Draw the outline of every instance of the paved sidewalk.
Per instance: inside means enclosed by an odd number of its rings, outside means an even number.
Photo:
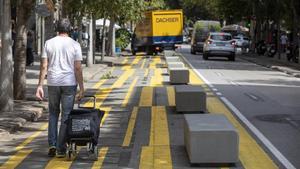
[[[245,60],[270,68],[276,70],[286,73],[292,76],[300,78],[300,64],[287,61],[286,56],[283,54],[282,53],[280,61],[276,55],[274,58],[272,58],[266,56],[249,53],[248,54],[240,55],[238,57]]]
[[[27,77],[26,83],[27,87],[26,92],[26,100],[14,100],[14,112],[0,112],[0,139],[9,139],[10,133],[14,133],[20,131],[24,125],[29,122],[34,122],[39,120],[42,116],[44,112],[47,112],[47,92],[46,87],[44,88],[45,92],[45,97],[46,97],[45,101],[37,101],[35,97],[35,92],[38,81],[39,75],[39,68],[40,64],[38,60],[34,61],[34,66],[30,66],[26,67],[26,79]],[[100,62],[100,57],[96,55],[96,63],[90,67],[86,67],[86,65],[82,63],[83,69],[83,74],[84,82],[91,80],[97,75],[98,77],[101,76],[107,72],[110,66],[121,63],[122,57],[112,57],[106,56],[103,62]]]

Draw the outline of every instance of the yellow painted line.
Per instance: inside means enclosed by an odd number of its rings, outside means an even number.
[[[100,81],[96,83],[93,87],[93,89],[97,89],[101,87],[99,86],[101,86],[105,83],[107,79],[101,79]]]
[[[204,85],[204,81],[198,77],[194,71],[190,69],[189,71],[190,75],[190,83],[194,85]]]
[[[132,63],[131,62],[131,66],[138,64],[142,57],[140,56],[136,56]]]
[[[144,78],[146,78],[149,74],[149,69],[146,69],[145,71]]]
[[[211,92],[209,92],[211,96],[207,97],[207,108],[210,113],[220,113],[226,115],[226,116],[235,127],[238,131],[239,135],[239,158],[245,169],[250,169],[264,168],[273,169],[278,168],[276,165],[268,155],[259,145],[255,140],[239,122],[232,114],[229,109],[225,106],[223,102]],[[199,84],[203,85],[204,83],[195,73],[194,71],[190,70],[191,78],[193,84]]]
[[[172,163],[170,146],[169,137],[168,123],[166,110],[165,107],[161,106],[154,106],[151,110],[151,121],[150,138],[150,142],[148,147],[142,147],[142,150],[139,167],[142,169],[163,169],[172,169]]]
[[[121,88],[125,81],[134,74],[135,70],[136,69],[128,69],[130,70],[126,70],[121,76],[112,86],[112,88]]]
[[[117,88],[121,88],[122,86],[129,77],[132,76],[135,70],[133,69],[129,69],[125,71],[118,80],[114,82],[114,83],[111,87],[107,88],[103,88],[99,89],[99,91],[95,94],[96,100],[97,98],[96,107],[99,108],[100,108],[104,101],[112,91],[113,89]],[[88,104],[92,104],[91,102]]]
[[[95,162],[94,163],[92,167],[92,169],[98,169],[102,168],[103,163],[106,155],[108,151],[108,147],[104,147],[100,149],[99,152],[98,160]]]
[[[174,87],[172,86],[167,86],[167,90],[168,100],[169,106],[175,106],[175,94]]]
[[[32,151],[31,149],[29,150],[21,150],[19,151],[14,155],[7,161],[2,165],[1,164],[0,169],[13,169],[17,167]]]
[[[240,140],[239,157],[240,160],[245,168],[250,169],[264,168],[273,169],[278,168],[268,155],[257,143],[251,136],[247,131],[235,118],[225,105],[217,97],[208,97],[207,100],[208,111],[211,113],[218,113],[223,112],[221,113],[226,115],[226,116],[235,127],[238,131]]]
[[[122,107],[126,107],[128,103],[131,96],[133,90],[137,82],[138,78],[136,76],[135,78],[130,86],[126,95],[123,101],[122,106]]]
[[[150,84],[152,86],[163,86],[163,82],[162,69],[158,68],[154,69],[154,74],[151,79]]]
[[[110,111],[111,111],[111,107],[102,107],[101,110],[105,111],[105,113],[101,121],[100,126],[100,127],[104,125],[103,124],[107,117]]]
[[[150,64],[149,68],[152,69],[156,69],[156,65],[160,63],[161,63],[161,59],[160,56],[154,56],[156,57],[152,57],[152,61],[153,60]]]
[[[145,67],[146,59],[147,58],[144,58],[140,68],[143,69]]]
[[[133,112],[132,110],[131,116],[129,120],[129,121],[126,133],[122,146],[124,147],[128,147],[131,141],[133,131],[135,124],[138,111],[138,107],[134,107]]]
[[[48,123],[44,124],[40,127],[38,132],[35,132],[33,135],[29,136],[26,140],[16,147],[17,152],[18,151],[22,149],[32,141],[43,132],[48,128]]]
[[[142,90],[140,98],[139,106],[143,107],[146,106],[152,106],[153,94],[153,87],[147,86],[146,86],[142,88]]]
[[[154,151],[153,147],[149,147],[143,146],[142,149],[140,159],[139,169],[154,169]]]
[[[72,161],[71,159],[70,161],[65,158],[57,158],[55,157],[50,160],[45,168],[46,169],[67,169],[71,167],[73,160],[77,157],[74,157]],[[78,150],[76,151],[80,152],[80,149],[83,147],[79,146],[78,145]]]
[[[166,110],[164,106],[153,106],[151,109],[151,124],[150,137],[150,141],[149,145],[151,146],[155,146],[160,145],[158,146],[165,145],[169,145],[169,134],[167,117]]]

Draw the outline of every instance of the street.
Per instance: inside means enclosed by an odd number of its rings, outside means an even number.
[[[106,112],[101,125],[99,143],[99,154],[98,161],[93,161],[88,158],[85,147],[81,147],[78,155],[74,160],[68,161],[64,158],[51,158],[47,156],[47,115],[41,120],[28,126],[11,141],[1,141],[0,159],[1,169],[14,168],[26,169],[43,168],[153,168],[161,169],[170,168],[256,168],[299,168],[300,164],[298,158],[300,154],[299,116],[300,80],[280,72],[274,71],[237,58],[235,62],[215,58],[205,61],[201,58],[201,54],[191,55],[188,45],[183,45],[179,51],[190,66],[190,84],[202,85],[208,95],[207,100],[208,113],[223,113],[238,130],[240,140],[239,162],[233,165],[222,164],[218,166],[212,165],[191,165],[185,149],[183,137],[183,114],[175,112],[174,86],[169,84],[167,71],[164,65],[165,61],[162,56],[149,56],[141,55],[124,57],[121,65],[114,66],[109,70],[113,76],[108,79],[97,77],[86,81],[86,94],[91,94],[97,97],[96,106]]]

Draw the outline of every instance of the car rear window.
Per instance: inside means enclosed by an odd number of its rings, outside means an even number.
[[[214,40],[227,41],[232,40],[232,36],[228,35],[223,35],[219,34],[221,35],[211,35],[211,37],[210,38]]]
[[[234,37],[234,39],[242,39],[239,37]]]

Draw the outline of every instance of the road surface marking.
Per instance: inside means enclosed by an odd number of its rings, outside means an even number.
[[[99,151],[98,161],[97,159],[96,163],[95,161],[92,167],[92,169],[98,169],[102,168],[103,163],[106,155],[108,151],[108,147],[102,147]]]
[[[121,88],[127,79],[131,76],[132,76],[135,70],[133,69],[129,69],[127,70],[122,74],[118,80],[114,82],[114,83],[111,87],[105,88],[100,88],[98,92],[95,95],[95,96],[97,99],[96,107],[99,108],[100,108],[104,101],[112,91],[113,89],[117,88]]]
[[[122,62],[122,64],[126,64],[128,61],[128,57],[126,57]]]
[[[140,68],[142,69],[146,66],[145,65],[147,59],[145,58],[144,58]]]
[[[103,107],[100,109],[104,111],[104,115],[101,121],[100,126],[101,127],[102,127],[104,122],[112,108],[110,107]]]
[[[99,86],[101,86],[105,83],[107,79],[101,79],[100,81],[96,83],[93,87],[93,89],[97,89],[101,87]]]
[[[48,123],[44,124],[38,129],[40,130],[36,132],[27,138],[26,140],[16,147],[17,152],[18,151],[22,149],[31,142],[38,136],[48,128]]]
[[[9,160],[4,163],[4,164],[0,166],[0,169],[13,169],[17,167],[32,151],[32,149],[27,149],[29,150],[25,149],[27,150],[23,149],[25,150],[21,150],[16,153],[16,154],[9,158]]]
[[[77,154],[72,160],[68,160],[65,158],[61,158],[53,157],[48,163],[45,168],[46,169],[69,169],[71,167],[72,163],[76,158]],[[82,146],[77,146],[77,152],[81,152],[80,151],[82,148]]]
[[[150,137],[150,141],[149,146],[146,146],[142,147],[142,149],[139,168],[144,169],[172,169],[172,163],[170,146],[169,137],[168,123],[167,118],[167,114],[164,106],[154,106],[151,110],[151,122]]]
[[[153,86],[162,86],[163,84],[162,70],[161,68],[158,68],[154,69],[154,74],[151,78],[150,85]]]
[[[296,169],[296,167],[284,157],[281,153],[265,136],[249,121],[248,121],[246,117],[242,115],[242,113],[224,97],[221,97],[221,99],[234,113],[256,136],[260,139],[263,143],[272,153],[286,168],[291,169]],[[253,159],[249,159],[245,158],[244,160],[240,160],[244,163],[243,164],[253,163],[256,164],[260,159],[259,157],[255,156],[252,158],[256,157],[258,158]],[[250,146],[248,151],[253,151],[253,148]],[[248,162],[251,160],[253,160],[252,162]],[[245,152],[246,155],[248,152]],[[255,142],[256,143],[254,139],[253,142]],[[251,137],[250,134],[249,137]],[[263,151],[262,149],[261,151]]]
[[[263,150],[256,142],[246,130],[235,118],[227,108],[219,99],[218,97],[208,97],[207,100],[207,108],[210,113],[220,113],[226,115],[226,116],[235,127],[238,130],[240,143],[239,158],[245,168],[249,169],[266,168],[270,169],[277,168],[275,164]]]
[[[145,72],[144,76],[144,80],[147,80],[147,78],[149,74],[149,69],[146,69]]]
[[[136,56],[132,63],[131,62],[131,67],[138,64],[142,57],[143,56]]]
[[[161,60],[160,56],[156,56],[152,57],[152,59],[153,60],[150,64],[149,68],[152,69],[156,69],[157,68],[156,65],[160,63],[161,63]]]
[[[146,86],[142,88],[142,90],[140,98],[139,106],[142,107],[148,106],[152,106],[153,96],[153,87],[147,86]]]
[[[218,97],[217,101],[218,100],[226,112],[225,113],[231,122],[237,127],[240,133],[240,142],[241,140],[240,148],[240,152],[239,157],[241,161],[245,168],[268,168],[262,166],[269,166],[269,168],[273,168],[278,168],[272,160],[249,134],[245,129],[235,118],[231,113],[232,112],[247,126],[272,153],[286,168],[291,169],[296,169],[280,152],[258,129],[242,115],[243,114],[224,97],[220,97],[223,102],[221,102]],[[212,88],[210,82],[203,77],[186,59],[187,58],[182,57],[203,81]],[[231,110],[231,112],[229,111],[224,104],[226,104]],[[217,98],[208,98],[211,99],[215,99]],[[215,107],[213,106],[207,106],[210,107]],[[258,157],[264,158],[262,159]]]
[[[126,134],[124,138],[124,140],[122,146],[124,147],[128,147],[131,141],[132,135],[136,121],[138,111],[138,107],[134,107],[130,117],[127,129]]]
[[[122,105],[122,107],[126,107],[132,94],[132,92],[137,82],[138,78],[139,77],[135,77],[135,78],[130,86],[124,99]]]
[[[175,94],[174,87],[172,86],[167,86],[167,90],[168,100],[169,106],[175,106]]]

